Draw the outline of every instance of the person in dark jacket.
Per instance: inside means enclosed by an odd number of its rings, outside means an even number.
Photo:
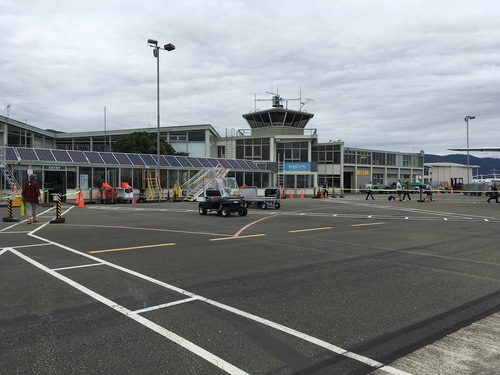
[[[498,189],[496,183],[494,183],[491,188],[491,189],[488,200],[486,201],[489,203],[491,199],[495,199],[497,204],[498,202],[499,204],[499,199],[498,201],[499,196]]]
[[[22,191],[22,198],[25,205],[26,211],[28,217],[27,224],[31,224],[33,222],[38,222],[37,216],[37,207],[39,203],[41,195],[38,185],[36,181],[36,175],[32,174],[24,184]]]

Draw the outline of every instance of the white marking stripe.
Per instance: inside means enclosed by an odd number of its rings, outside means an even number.
[[[303,229],[297,230],[290,230],[287,232],[292,233],[297,233],[301,232],[316,231],[323,230],[332,229],[332,227],[320,227],[316,228]]]
[[[381,225],[386,223],[383,222],[376,222],[372,223],[358,224],[354,224],[350,226],[352,227],[369,226],[374,225]]]
[[[109,266],[148,281],[154,284],[159,285],[187,296],[198,299],[207,303],[211,304],[220,308],[262,323],[280,330],[325,348],[334,352],[366,364],[375,368],[382,368],[387,371],[397,375],[409,375],[409,373],[387,366],[382,363],[346,350],[332,344],[271,321],[229,306],[220,303],[195,294],[175,286],[158,280],[148,276],[112,263],[106,261],[85,253],[76,250],[69,247],[49,240],[30,233],[29,235],[40,240],[45,241],[69,251],[105,264]]]
[[[12,248],[8,249],[18,256],[44,271],[75,288],[116,311],[130,318],[190,351],[211,363],[215,366],[231,374],[239,375],[248,374],[240,369],[191,342],[147,319],[134,312],[129,310],[122,306],[117,304],[111,300],[60,274],[37,262]]]
[[[83,265],[73,266],[57,268],[53,269],[53,271],[57,271],[73,269],[90,267],[97,266],[101,266],[105,264],[103,263],[92,263],[94,264],[89,264]]]
[[[200,299],[193,297],[191,298],[187,298],[185,299],[172,302],[154,306],[137,310],[133,311],[138,314],[142,313],[156,310],[173,306],[190,302],[195,301]]]
[[[265,236],[267,234],[254,234],[254,235],[236,236],[229,237],[217,238],[209,239],[209,241],[221,241],[228,240],[241,239],[248,238]]]

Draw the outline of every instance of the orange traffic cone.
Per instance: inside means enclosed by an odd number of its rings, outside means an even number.
[[[302,188],[300,195],[300,199],[304,199],[304,191]]]
[[[437,195],[440,195],[440,189],[438,186],[437,191]]]
[[[85,207],[84,202],[83,196],[83,192],[80,190],[78,197],[79,198],[78,201],[79,201],[78,203],[78,207],[81,208]]]
[[[13,187],[13,191],[14,199],[17,198],[18,190],[17,191],[17,187],[15,184]]]
[[[454,194],[453,189],[453,187],[451,187],[450,190],[450,194],[453,195]]]
[[[291,189],[289,197],[291,199],[293,199],[293,192]]]
[[[135,204],[135,200],[133,195],[132,194],[131,203],[131,204]]]
[[[78,192],[75,199],[75,205],[78,206],[79,206],[80,196],[80,195]]]

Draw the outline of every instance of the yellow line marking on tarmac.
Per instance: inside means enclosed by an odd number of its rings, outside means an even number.
[[[101,250],[90,251],[89,253],[93,254],[97,253],[101,253],[119,251],[124,251],[140,249],[150,248],[168,246],[172,246],[176,244],[174,243],[166,243],[162,244],[146,245],[140,246],[130,247]]]
[[[247,238],[264,236],[267,234],[255,234],[253,235],[237,236],[225,237],[221,238],[217,238],[209,239],[209,241],[218,241],[229,240]]]
[[[380,225],[385,224],[385,222],[377,222],[373,223],[359,224],[350,225],[353,227],[363,226]]]
[[[320,227],[316,228],[303,229],[297,230],[290,230],[287,232],[292,233],[305,232],[312,231],[316,231],[323,230],[332,229],[332,227]]]

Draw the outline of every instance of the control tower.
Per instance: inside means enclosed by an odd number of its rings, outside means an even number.
[[[294,110],[288,109],[286,104],[285,109],[282,103],[287,103],[288,100],[298,100],[296,99],[284,99],[277,95],[273,95],[272,100],[272,108],[265,110],[252,112],[242,115],[251,127],[253,135],[304,135],[304,129],[309,121],[315,114]],[[304,103],[301,102],[301,108]]]

